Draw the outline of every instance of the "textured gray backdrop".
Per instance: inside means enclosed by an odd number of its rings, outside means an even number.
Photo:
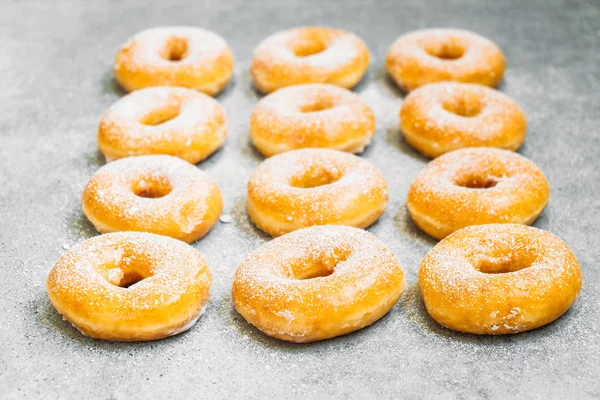
[[[0,398],[116,398],[142,397],[263,398],[313,397],[360,398],[600,398],[598,230],[600,209],[598,153],[600,149],[600,4],[597,0],[473,1],[464,0],[400,1],[255,1],[239,0],[174,2],[68,1],[0,1]],[[348,336],[310,345],[291,345],[268,338],[245,323],[232,309],[230,288],[235,267],[267,238],[250,225],[245,213],[245,183],[262,158],[249,145],[248,118],[259,97],[252,87],[248,71],[253,48],[270,33],[302,24],[328,25],[353,31],[366,40],[373,54],[370,71],[356,90],[372,107],[377,117],[377,134],[364,156],[383,171],[389,182],[391,200],[384,217],[369,230],[385,241],[404,263],[408,288],[395,308],[374,326]],[[131,344],[98,342],[82,336],[57,315],[46,300],[45,277],[55,262],[70,246],[97,234],[80,210],[80,194],[87,180],[104,162],[96,147],[95,134],[100,115],[124,93],[114,84],[111,68],[117,49],[129,36],[146,27],[184,23],[212,29],[228,40],[236,59],[234,80],[218,98],[228,113],[230,129],[225,146],[200,166],[219,183],[225,198],[225,213],[233,217],[231,224],[218,223],[209,236],[193,245],[208,259],[214,274],[211,302],[205,315],[190,332],[159,342]],[[403,97],[387,78],[382,64],[387,48],[398,35],[415,29],[442,26],[468,28],[495,41],[504,51],[509,64],[501,90],[515,99],[528,114],[529,132],[521,153],[540,165],[553,187],[550,204],[535,225],[559,236],[569,244],[581,262],[584,279],[580,300],[559,321],[533,332],[503,337],[482,337],[453,333],[434,324],[425,313],[415,285],[419,261],[435,243],[417,230],[406,215],[405,198],[410,182],[428,162],[404,144],[397,126],[397,113]]]

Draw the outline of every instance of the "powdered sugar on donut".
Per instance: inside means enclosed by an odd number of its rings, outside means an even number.
[[[162,332],[166,336],[173,334],[172,328],[189,319],[192,314],[194,320],[207,300],[212,277],[207,264],[197,251],[184,243],[167,237],[145,233],[121,232],[94,237],[76,246],[58,261],[48,277],[48,290],[52,303],[63,316],[88,335],[113,340],[147,340],[159,337],[152,337],[153,333]],[[125,273],[139,275],[141,280],[127,288],[117,286],[109,280],[108,271],[117,268]],[[119,253],[121,257],[115,258],[114,253]]]
[[[132,230],[153,232],[186,240],[190,240],[206,233],[215,223],[222,209],[222,198],[217,185],[203,172],[187,162],[171,156],[142,156],[122,159],[106,165],[95,174],[85,188],[82,198],[84,212],[99,230],[105,232],[109,231]],[[157,191],[157,198],[142,197],[134,192],[146,187]]]

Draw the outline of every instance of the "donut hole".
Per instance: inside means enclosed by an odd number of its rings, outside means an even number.
[[[292,187],[307,189],[328,185],[333,183],[341,179],[343,175],[341,171],[337,170],[333,170],[321,165],[312,165],[300,173],[292,177],[289,183]]]
[[[485,258],[481,259],[476,268],[480,272],[488,274],[499,274],[515,272],[532,266],[533,260],[528,257],[518,257],[514,256],[500,259],[493,259]]]
[[[165,46],[161,52],[160,51],[160,56],[165,59],[172,62],[177,62],[182,60],[186,58],[188,54],[188,43],[187,39],[179,37],[171,37],[167,42]]]
[[[115,250],[112,259],[105,264],[101,266],[101,272],[110,284],[123,288],[129,288],[145,279],[150,277],[153,275],[148,266],[150,264],[145,260],[140,260],[135,256],[124,256],[122,250]]]
[[[321,53],[326,50],[327,46],[325,42],[316,38],[312,38],[312,40],[308,40],[295,43],[292,46],[292,50],[293,54],[297,57],[306,57]]]
[[[315,101],[307,104],[302,105],[300,108],[300,113],[309,113],[318,112],[330,109],[334,107],[333,101],[329,99],[319,99]]]
[[[454,181],[457,186],[464,187],[470,189],[489,189],[495,187],[499,182],[499,178],[492,176],[468,175],[465,175]]]
[[[466,52],[466,48],[460,40],[456,38],[449,37],[444,40],[428,43],[424,46],[424,50],[430,55],[437,58],[450,61],[459,59],[464,56]]]
[[[128,288],[139,282],[140,282],[148,277],[135,270],[124,270],[118,267],[110,269],[107,273],[109,282],[114,285],[124,288]]]
[[[180,113],[180,109],[179,105],[170,105],[165,107],[153,110],[147,114],[142,117],[139,121],[142,125],[155,126],[163,124],[177,117]]]
[[[473,93],[465,92],[457,95],[447,100],[442,102],[442,107],[447,111],[451,113],[462,117],[469,118],[479,115],[482,111],[483,105],[478,96]]]
[[[304,280],[325,277],[332,275],[339,264],[347,260],[351,256],[351,251],[348,249],[337,247],[335,248],[331,248],[314,258],[306,259],[296,263],[292,263],[291,268],[291,278],[297,280]]]
[[[160,198],[165,196],[169,194],[172,190],[172,186],[170,182],[167,178],[159,176],[149,176],[138,180],[134,183],[132,187],[132,191],[136,196],[145,198],[154,199]]]

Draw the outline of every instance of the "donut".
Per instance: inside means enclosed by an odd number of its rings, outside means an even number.
[[[322,340],[350,333],[372,324],[388,312],[401,296],[405,286],[404,274],[401,264],[391,251],[372,234],[357,228],[338,226],[319,226],[299,230],[273,240],[263,245],[245,260],[238,268],[235,274],[232,291],[232,297],[236,310],[251,324],[269,336],[285,341],[303,343]]]
[[[369,51],[367,45],[354,34],[342,30],[323,27],[300,27],[279,32],[269,37],[259,44],[254,53],[251,68],[251,74],[257,89],[264,93],[268,93],[283,87],[306,83],[329,83],[349,89],[353,87],[362,79],[369,65]]]
[[[217,94],[228,84],[233,72],[233,56],[226,42],[215,33],[195,27],[175,26],[177,27],[157,27],[145,30],[136,34],[118,51],[114,66],[114,74],[120,85],[127,91],[132,91],[153,86],[178,86],[196,90],[213,96]]]
[[[216,222],[222,210],[222,196],[217,184],[203,172],[192,165],[178,158],[164,155],[151,155],[121,159],[101,167],[90,180],[83,191],[82,200],[83,212],[100,233],[120,231],[143,231],[168,236],[190,243],[199,239],[206,235]]]
[[[517,104],[507,96],[497,91],[480,85],[448,82],[425,85],[410,93],[403,102],[400,111],[400,124],[403,135],[411,146],[428,157],[434,158],[451,151],[467,147],[495,147],[515,151],[521,146],[525,139],[527,123],[525,114]]]
[[[375,118],[369,106],[357,95],[346,89],[328,84],[303,84],[280,89],[260,100],[253,112],[250,123],[252,142],[259,151],[267,157],[287,151],[302,148],[330,148],[353,153],[362,152],[369,143],[375,132]]]
[[[227,131],[227,123],[225,113],[219,104],[209,96],[189,89],[172,87],[154,87],[139,90],[125,96],[111,106],[101,119],[98,131],[98,146],[108,161],[131,156],[158,154],[174,155],[194,164],[203,160],[213,153],[223,144]]]
[[[272,236],[278,236],[298,229],[316,225],[345,225],[363,228],[370,226],[383,214],[388,202],[388,191],[385,179],[380,171],[368,162],[354,155],[330,149],[299,149],[280,154],[264,161],[251,176],[248,183],[248,211],[250,218],[258,228]]]
[[[178,334],[191,328],[202,314],[208,300],[212,277],[209,267],[201,255],[189,245],[174,239],[154,234],[137,232],[118,232],[91,238],[74,247],[57,262],[47,278],[47,289],[50,301],[59,314],[85,335],[97,339],[120,341],[142,341],[155,340]]]
[[[497,335],[517,333],[537,328],[552,322],[566,312],[576,300],[582,284],[580,267],[576,258],[566,244],[554,235],[535,228],[517,224],[491,224],[464,228],[452,234],[437,244],[422,261],[418,273],[419,288],[428,313],[436,322],[449,329],[467,333]]]
[[[488,148],[470,148],[450,152],[430,162],[412,183],[407,196],[407,207],[413,220],[419,228],[432,237],[441,239],[453,232],[466,226],[499,223],[531,224],[541,213],[547,204],[550,196],[550,189],[544,174],[534,163],[515,153],[504,150]]]
[[[398,38],[391,46],[386,57],[386,67],[388,72],[399,87],[407,92],[426,84],[443,81],[453,81],[478,84],[492,87],[496,87],[502,79],[506,63],[502,51],[491,41],[470,31],[454,29],[425,29],[408,33]]]

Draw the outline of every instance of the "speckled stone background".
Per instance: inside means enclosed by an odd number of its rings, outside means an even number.
[[[541,398],[583,399],[600,397],[600,282],[599,262],[600,167],[600,3],[596,0],[511,0],[311,1],[249,1],[245,0],[128,2],[114,1],[3,1],[0,9],[0,398],[274,398]],[[262,159],[249,143],[248,118],[259,97],[248,76],[252,51],[259,41],[275,31],[303,24],[327,25],[351,30],[366,40],[374,56],[368,74],[355,90],[372,106],[378,120],[375,140],[363,155],[385,173],[392,197],[384,217],[369,230],[386,242],[403,262],[408,288],[393,311],[373,326],[345,337],[308,345],[293,345],[270,339],[248,325],[233,309],[229,290],[236,265],[268,238],[254,228],[245,214],[245,187],[248,177]],[[196,25],[216,31],[228,41],[236,58],[234,80],[218,98],[228,113],[230,129],[225,146],[199,166],[217,181],[225,195],[225,212],[234,218],[230,224],[219,223],[205,239],[193,244],[210,262],[214,275],[211,301],[205,316],[189,332],[163,341],[133,344],[100,342],[88,339],[64,322],[49,305],[44,280],[57,259],[72,245],[97,234],[80,210],[80,194],[87,181],[104,162],[96,147],[96,127],[103,112],[124,94],[113,81],[112,63],[119,46],[133,33],[148,27],[172,24]],[[419,28],[441,26],[467,28],[492,39],[503,49],[509,64],[500,90],[514,98],[528,114],[529,128],[526,145],[519,151],[540,165],[552,184],[551,202],[535,226],[556,234],[570,245],[582,265],[584,283],[579,301],[558,321],[535,331],[507,337],[482,337],[454,333],[431,322],[416,290],[416,272],[421,259],[435,243],[416,229],[406,213],[405,198],[410,182],[428,162],[405,144],[397,127],[397,112],[404,96],[386,78],[383,62],[387,48],[398,35]]]

